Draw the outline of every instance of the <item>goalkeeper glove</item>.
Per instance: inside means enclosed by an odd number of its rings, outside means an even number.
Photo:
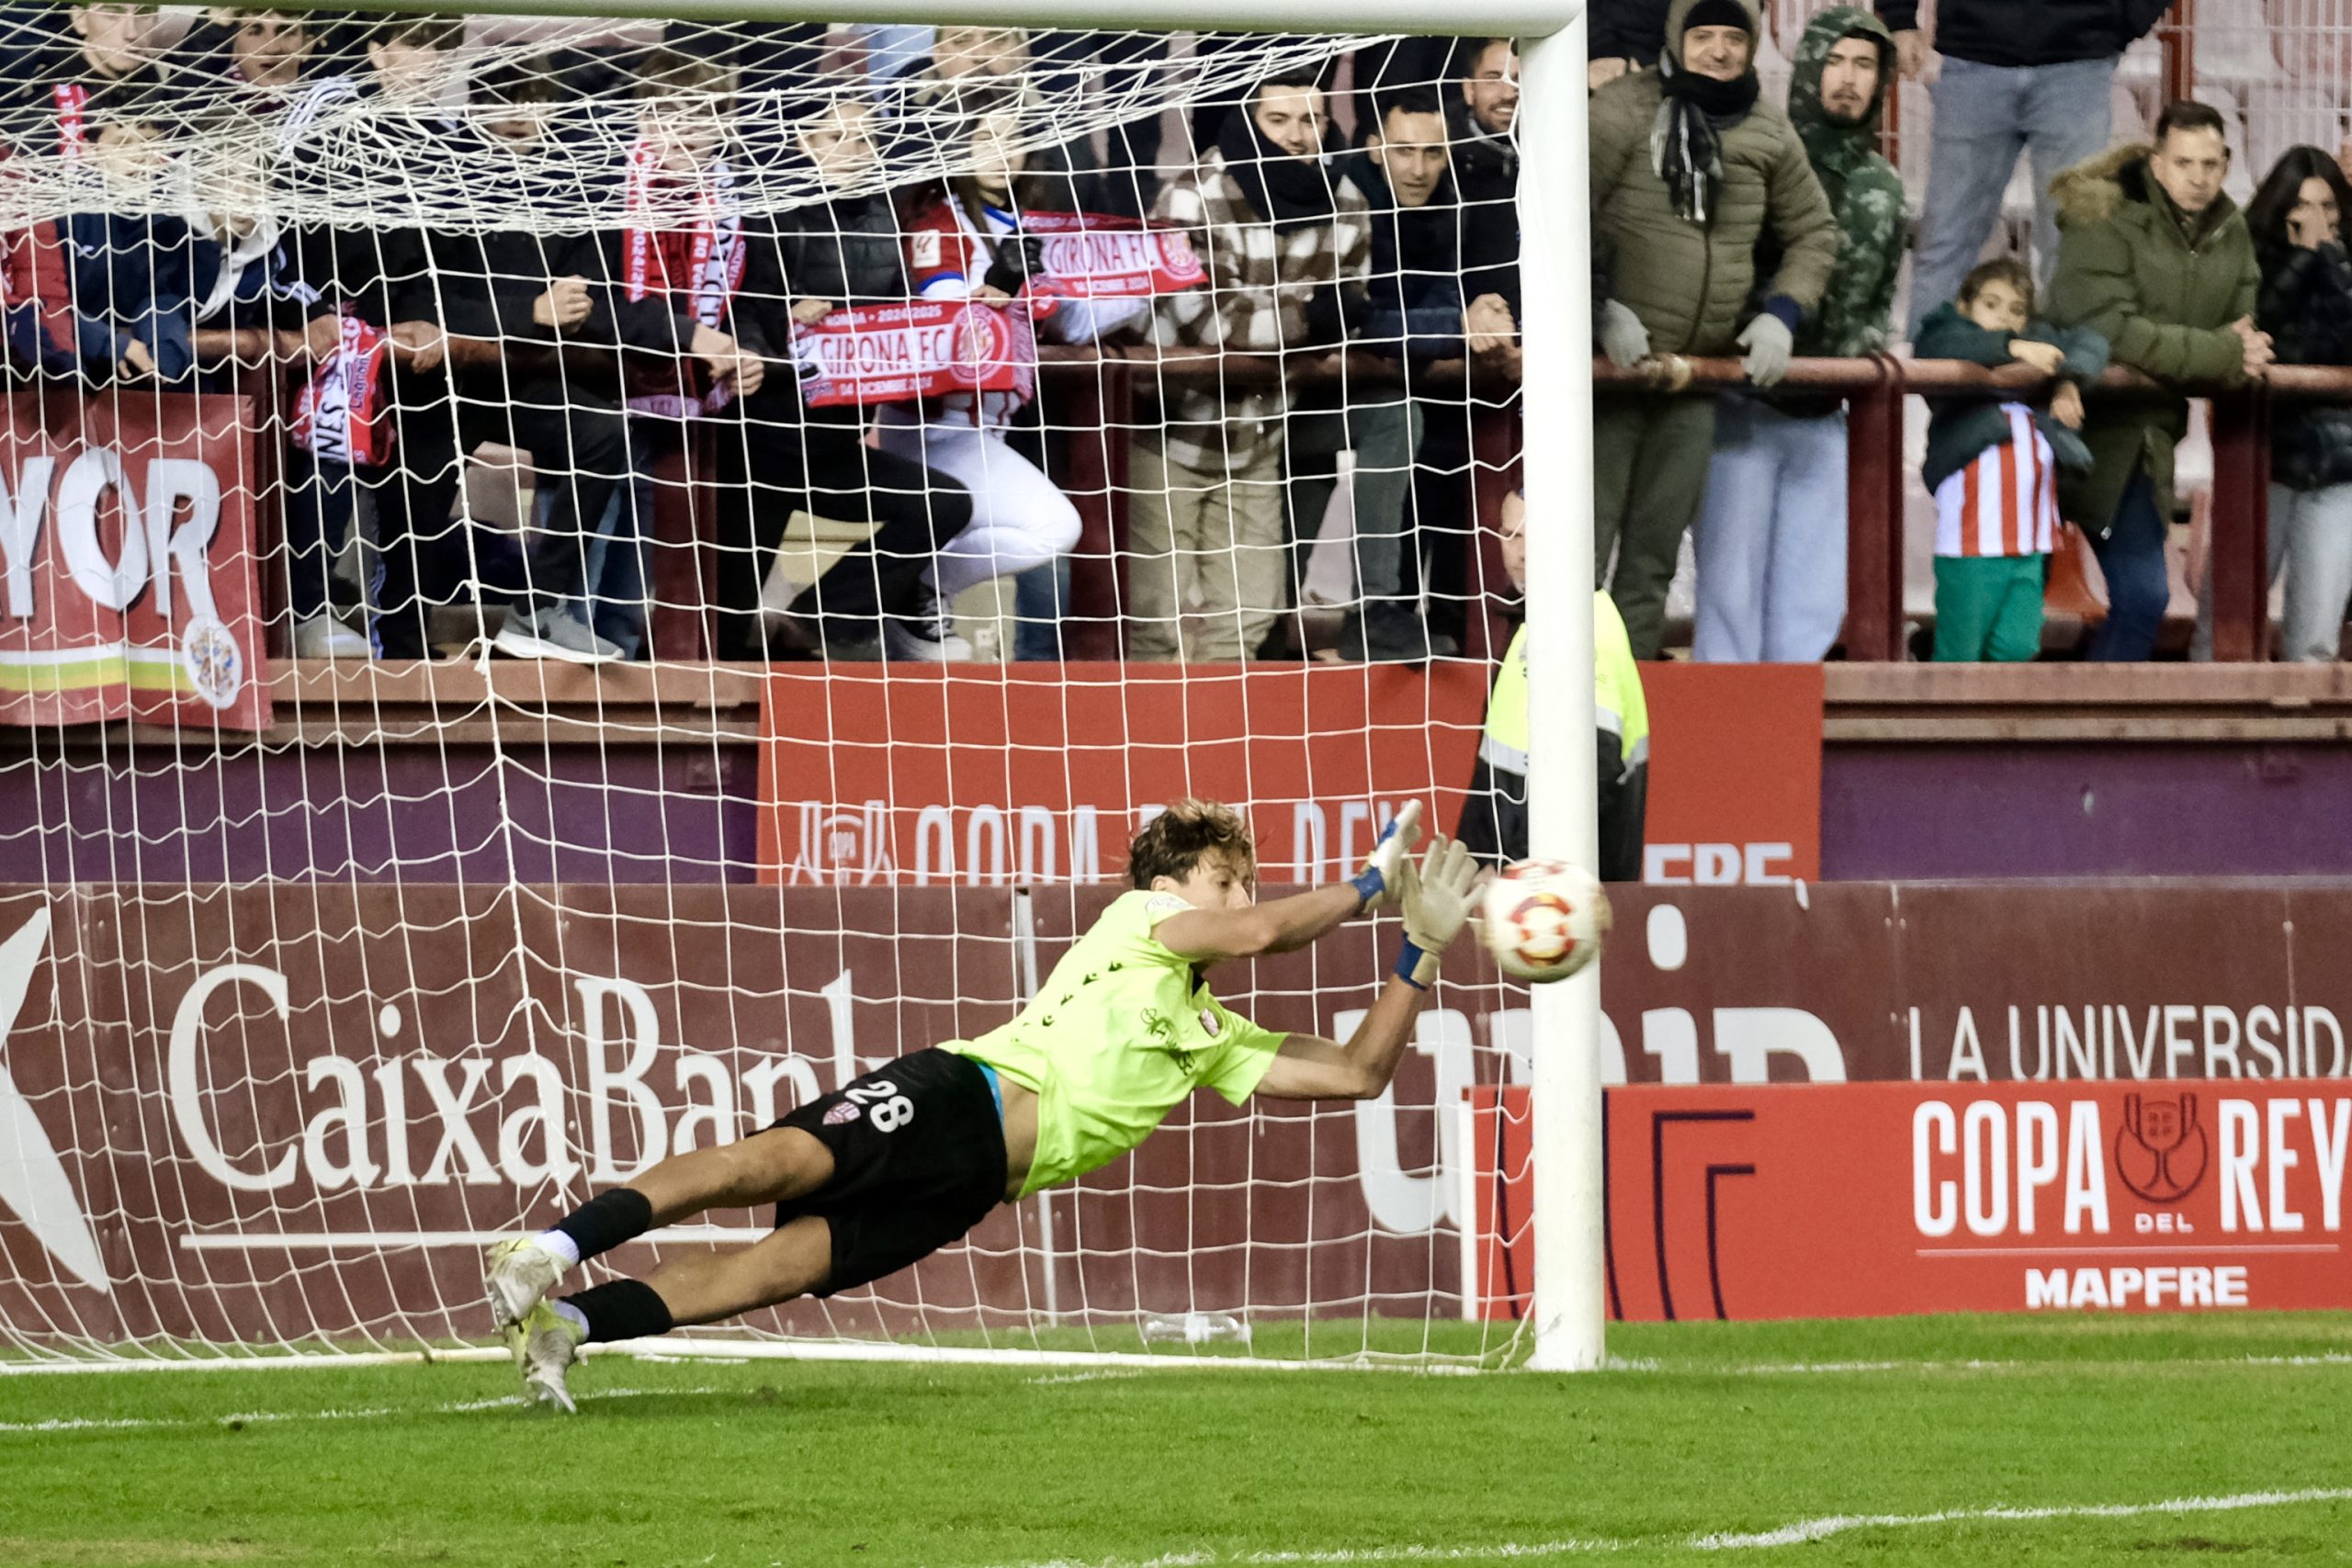
[[[1358,915],[1376,908],[1399,888],[1401,878],[1410,872],[1410,853],[1419,839],[1420,801],[1413,800],[1400,809],[1376,840],[1362,873],[1350,883],[1359,894]]]
[[[1400,895],[1406,936],[1394,967],[1396,976],[1424,990],[1437,978],[1440,957],[1467,922],[1479,868],[1464,843],[1440,836],[1432,839],[1418,874],[1408,864]]]

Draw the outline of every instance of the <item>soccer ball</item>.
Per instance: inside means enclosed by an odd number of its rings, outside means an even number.
[[[1580,972],[1598,955],[1611,921],[1611,907],[1597,877],[1579,868],[1555,861],[1530,860],[1507,866],[1488,883],[1483,900],[1484,938],[1505,974],[1539,984],[1558,981]]]

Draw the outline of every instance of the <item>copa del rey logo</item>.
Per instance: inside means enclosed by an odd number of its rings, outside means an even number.
[[[2138,1197],[2150,1203],[2177,1203],[2186,1199],[2202,1180],[2208,1165],[2209,1142],[2198,1117],[2198,1095],[2185,1091],[2173,1100],[2133,1093],[2125,1098],[2123,1117],[2114,1141],[2114,1162],[2120,1181]]]
[[[29,1101],[17,1089],[0,1053],[0,1205],[12,1212],[63,1270],[80,1283],[105,1292],[111,1287],[95,1234],[70,1179]],[[0,945],[0,1047],[15,1026],[37,969],[44,955],[50,927],[50,913],[43,908]]]

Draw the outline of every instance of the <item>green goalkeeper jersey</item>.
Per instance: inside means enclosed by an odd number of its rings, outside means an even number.
[[[1193,908],[1177,895],[1139,890],[1121,896],[1059,962],[1036,997],[1010,1022],[974,1040],[947,1042],[943,1048],[985,1064],[1039,1097],[1036,1146],[1023,1196],[1073,1179],[1115,1159],[1138,1145],[1174,1107],[1199,1087],[1211,1087],[1235,1106],[1244,1102],[1268,1071],[1284,1037],[1228,1010],[1195,976],[1189,961],[1168,949],[1152,934],[1161,918]]]

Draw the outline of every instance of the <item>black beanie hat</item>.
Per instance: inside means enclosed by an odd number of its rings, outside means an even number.
[[[1753,34],[1756,20],[1747,8],[1735,0],[1696,0],[1685,16],[1683,22],[1684,30],[1702,27],[1733,27]]]

